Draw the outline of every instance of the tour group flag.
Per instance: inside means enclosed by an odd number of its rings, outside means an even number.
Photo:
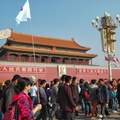
[[[108,61],[108,59],[105,55],[105,60]]]
[[[27,18],[31,19],[30,9],[29,2],[28,0],[27,0],[23,7],[20,9],[20,11],[15,20],[16,20],[18,25],[19,25],[21,21],[27,21]]]
[[[120,65],[120,62],[118,58],[116,56],[116,60]]]

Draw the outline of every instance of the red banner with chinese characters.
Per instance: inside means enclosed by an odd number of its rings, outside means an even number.
[[[46,68],[44,67],[30,67],[32,66],[28,67],[27,66],[25,67],[26,66],[20,67],[21,66],[16,67],[10,66],[0,66],[0,72],[20,72],[24,73],[22,72],[31,73],[35,72],[42,73],[46,73]]]
[[[103,74],[108,73],[108,70],[106,69],[86,69],[80,68],[82,69],[77,69],[77,73],[99,73]]]

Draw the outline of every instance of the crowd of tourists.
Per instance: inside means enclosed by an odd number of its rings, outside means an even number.
[[[120,79],[116,80],[117,79],[113,79],[112,81],[105,80],[101,78],[99,80],[93,79],[89,81],[82,79],[77,79],[76,77],[72,77],[68,75],[62,75],[61,79],[56,78],[51,81],[52,82],[48,82],[45,80],[40,80],[38,84],[33,76],[27,77],[29,78],[23,77],[19,75],[14,75],[12,80],[6,80],[4,84],[0,85],[0,120],[5,120],[6,114],[11,103],[17,103],[17,113],[15,110],[14,119],[17,120],[48,120],[52,120],[56,119],[61,120],[74,120],[75,118],[79,119],[81,117],[80,116],[79,112],[83,112],[83,113],[86,117],[91,119],[95,119],[100,116],[102,118],[109,116],[110,116],[108,109],[111,109],[111,113],[112,112],[116,114],[119,114],[117,110],[120,108]],[[97,108],[100,107],[99,109]]]

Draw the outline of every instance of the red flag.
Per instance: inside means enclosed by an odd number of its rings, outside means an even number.
[[[16,20],[18,25],[21,23],[19,22],[26,21],[27,21],[28,18],[31,19],[30,8],[29,4],[29,0],[26,0],[26,1],[24,5],[20,10],[20,11],[15,20]]]
[[[115,62],[117,61],[113,59],[111,61]]]
[[[116,60],[120,65],[120,62],[116,56]]]
[[[108,59],[105,55],[105,60],[108,61]]]

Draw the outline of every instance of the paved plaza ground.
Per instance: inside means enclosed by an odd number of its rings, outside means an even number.
[[[110,116],[106,118],[102,119],[105,120],[120,120],[120,109],[118,109],[118,113],[113,113],[111,109],[108,109],[108,110],[110,114]],[[77,120],[90,120],[92,119],[88,116],[84,116],[86,115],[81,111],[81,106],[79,106],[79,114],[78,118],[74,119]],[[98,117],[95,117],[97,118],[93,120],[102,120]],[[38,113],[35,115],[35,119],[37,117]],[[98,106],[98,112],[100,108]],[[58,120],[56,119],[54,118],[54,120]],[[49,119],[50,118],[46,119],[49,120]]]

